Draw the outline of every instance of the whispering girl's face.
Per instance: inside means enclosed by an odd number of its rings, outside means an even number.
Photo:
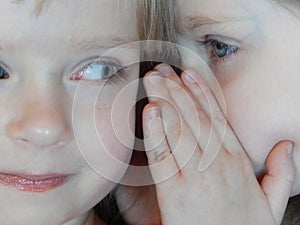
[[[300,93],[299,89],[300,79],[300,27],[299,10],[290,6],[285,7],[275,1],[247,0],[176,0],[177,30],[178,43],[191,49],[205,61],[213,72],[221,87],[224,95],[228,119],[236,134],[252,161],[256,172],[260,173],[264,168],[265,159],[274,145],[283,140],[290,140],[295,143],[294,156],[297,172],[297,177],[293,189],[292,195],[300,194]],[[188,58],[182,58],[183,64],[187,64]]]
[[[0,4],[0,15],[2,23],[0,27],[0,132],[1,136],[0,145],[0,218],[1,224],[11,225],[22,224],[41,225],[64,224],[68,222],[75,224],[83,224],[87,216],[86,212],[109,193],[125,173],[133,145],[134,113],[133,108],[137,91],[137,84],[133,84],[120,94],[121,90],[132,81],[138,78],[138,66],[128,65],[139,60],[139,47],[122,46],[115,50],[110,50],[117,46],[138,40],[135,17],[136,1],[102,0],[65,0],[63,1],[46,1],[40,12],[33,12],[37,1],[25,1],[19,4],[4,0]]]

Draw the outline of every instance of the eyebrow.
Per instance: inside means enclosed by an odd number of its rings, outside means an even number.
[[[225,21],[221,21],[211,17],[203,16],[198,16],[196,17],[187,17],[183,19],[183,24],[184,28],[185,28],[191,31],[195,29],[196,28],[201,27],[205,25],[209,25],[222,23]]]
[[[248,17],[244,16],[236,17],[229,16],[221,18],[216,19],[208,16],[197,16],[193,17],[184,17],[181,28],[185,29],[179,32],[187,32],[198,35],[201,34],[216,33],[225,36],[229,35],[230,37],[234,32],[234,37],[237,39],[243,39],[252,32],[258,32],[258,27],[257,29],[258,24],[252,19]]]
[[[98,38],[91,40],[72,40],[71,43],[72,41],[71,47],[75,49],[77,51],[84,51],[101,50],[105,50],[115,48],[124,45],[137,41],[129,38],[116,38],[108,39],[104,40],[99,38],[97,39]]]
[[[116,38],[108,39],[94,38],[96,39],[88,40],[70,40],[70,47],[74,49],[79,52],[83,51],[102,50],[104,51],[110,49],[115,48],[119,46],[125,45],[136,41],[136,40],[128,38]],[[0,40],[0,51],[16,51],[21,48],[22,48],[22,42],[12,42],[8,40]]]

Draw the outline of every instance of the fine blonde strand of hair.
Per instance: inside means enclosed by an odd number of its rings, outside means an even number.
[[[43,9],[45,5],[46,0],[37,0],[35,4],[34,3],[34,7],[32,13],[36,15],[37,17],[40,14]],[[16,4],[20,4],[25,2],[25,0],[12,0],[12,3]]]

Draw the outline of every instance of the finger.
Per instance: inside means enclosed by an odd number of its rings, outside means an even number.
[[[200,106],[197,101],[190,95],[190,91],[186,89],[186,88],[173,69],[169,66],[165,64],[160,64],[154,68],[164,74],[166,87],[168,88],[168,94],[171,96],[172,100],[181,113],[188,126],[192,131],[195,139],[197,140],[201,150],[206,153],[201,157],[201,161],[198,162],[198,166],[200,171],[206,170],[212,163],[217,156],[223,149],[222,143],[222,139],[218,135],[210,119],[206,114],[202,107],[208,107],[205,105]],[[202,95],[203,96],[198,95],[197,98],[203,98],[203,101],[206,96]],[[201,100],[198,101],[202,102]]]
[[[178,139],[180,135],[180,129],[181,131],[180,124],[176,122],[180,120],[180,116],[169,96],[168,92],[164,84],[164,80],[159,72],[151,72],[146,74],[144,78],[144,84],[147,95],[149,102],[155,102],[159,106],[162,118],[164,118],[164,127],[171,149],[175,149],[178,143]],[[175,125],[171,128],[170,125]]]
[[[212,124],[216,130],[217,133],[220,138],[225,149],[227,151],[230,153],[245,153],[239,141],[227,120],[223,112],[210,89],[202,79],[200,74],[196,71],[192,69],[187,69],[182,75],[183,81],[186,86],[197,100],[200,105],[210,118]]]
[[[156,65],[155,70],[161,72],[166,79],[165,82],[168,89],[168,93],[172,99],[172,100],[176,106],[180,111],[183,118],[187,125],[191,130],[196,140],[198,141],[200,148],[204,150],[207,145],[212,128],[211,123],[209,118],[197,102],[198,101],[194,98],[183,84],[180,78],[170,66],[165,64],[161,64],[157,66]]]
[[[292,156],[293,144],[287,141],[278,144],[275,146],[267,158],[266,165],[268,172],[264,177],[261,183],[262,189],[267,199],[275,220],[276,224],[280,224],[284,214],[291,191],[291,189],[294,179],[295,174],[293,161]]]
[[[181,116],[181,111],[177,108],[169,94],[162,77],[158,77],[162,74],[155,72],[147,75],[144,80],[145,88],[148,96],[150,96],[149,100],[160,106],[161,112],[161,116],[163,120],[163,125],[167,141],[174,156],[178,165],[179,169],[187,168],[189,163],[195,170],[195,161],[198,166],[201,157],[199,147],[198,149],[197,143],[192,133]],[[161,79],[161,82],[151,83],[153,78],[156,79]]]
[[[146,153],[148,158],[149,166],[154,182],[157,183],[164,181],[175,175],[179,170],[175,160],[170,150],[170,148],[165,138],[159,107],[153,103],[149,103],[144,109],[143,114],[143,122],[144,140]]]

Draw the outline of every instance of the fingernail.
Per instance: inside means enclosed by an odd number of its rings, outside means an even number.
[[[287,148],[287,156],[290,158],[292,158],[293,154],[294,144],[292,143],[288,145]]]
[[[161,64],[157,66],[156,65],[155,70],[156,70],[160,72],[164,77],[167,77],[171,75],[172,73],[172,69],[169,65],[165,64]]]
[[[152,107],[154,108],[149,109],[148,114],[149,114],[149,118],[152,119],[160,117],[160,112],[158,108],[156,107]]]
[[[191,83],[195,83],[195,81],[189,74],[185,73],[184,75],[184,79],[188,82]]]
[[[161,74],[158,72],[152,72],[147,78],[151,84],[156,85],[161,83],[162,81]]]

